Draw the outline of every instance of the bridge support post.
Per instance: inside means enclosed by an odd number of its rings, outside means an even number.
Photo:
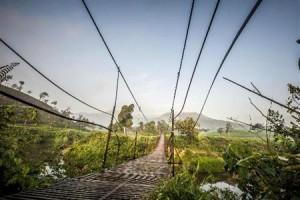
[[[115,113],[116,106],[118,93],[119,79],[120,74],[120,70],[118,70],[117,81],[116,88],[115,99],[112,113],[109,128],[107,139],[105,151],[103,159],[102,168],[103,169],[105,169],[106,165],[107,153],[108,153],[109,145],[110,140],[113,126],[113,122]]]
[[[175,142],[174,127],[174,109],[172,109],[171,112],[172,118],[172,122],[171,137],[170,143],[171,157],[172,171],[172,175],[174,178],[175,174],[175,162],[174,158],[175,154]]]
[[[136,131],[134,145],[134,158],[136,158],[136,150],[137,140],[137,136],[138,132]]]
[[[105,169],[106,165],[107,156],[109,147],[109,144],[111,136],[112,129],[114,116],[115,110],[116,105],[115,107],[114,105],[112,115],[109,127],[109,131],[108,132],[106,146],[103,159],[102,168]]]

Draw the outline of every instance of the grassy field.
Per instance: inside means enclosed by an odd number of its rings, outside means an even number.
[[[226,190],[213,189],[206,191],[200,188],[201,184],[223,181],[231,184],[235,184],[235,180],[231,176],[225,169],[226,167],[225,161],[223,156],[229,145],[241,157],[245,157],[254,152],[263,152],[266,148],[265,142],[257,137],[249,136],[251,137],[245,137],[245,132],[239,131],[234,132],[232,137],[216,135],[214,132],[210,133],[206,136],[202,134],[198,136],[195,140],[189,143],[186,137],[178,135],[176,137],[176,150],[175,163],[180,163],[182,160],[182,165],[176,165],[176,176],[158,186],[153,194],[150,195],[150,199],[240,199],[232,191]]]
[[[95,131],[86,131],[74,129],[51,127],[47,125],[11,125],[1,130],[0,147],[0,196],[6,194],[13,193],[25,189],[52,184],[60,179],[78,176],[89,173],[103,170],[102,162],[107,138],[107,132]],[[149,153],[155,148],[159,137],[158,135],[139,134],[137,138],[137,144],[135,149],[134,144],[135,134],[113,133],[107,157],[106,168],[109,168],[121,163]]]
[[[216,137],[214,136],[220,137],[218,136],[225,137],[229,137],[236,138],[234,137],[241,138],[250,138],[248,139],[255,138],[253,139],[261,138],[266,139],[266,132],[264,131],[253,131],[239,130],[233,130],[228,133],[222,132],[220,136],[220,133],[217,131],[211,131],[203,133],[200,134],[204,136]],[[268,133],[268,137],[271,138],[273,137],[273,134],[269,132]]]
[[[181,167],[177,167],[179,171],[184,170],[194,171],[198,167],[198,171],[216,175],[219,173],[225,172],[224,165],[223,154],[228,146],[230,144],[243,151],[247,150],[252,151],[263,151],[266,147],[263,141],[256,137],[250,137],[251,139],[247,137],[234,137],[206,136],[200,135],[196,140],[189,144],[183,136],[176,137],[176,147],[179,157],[177,156],[178,162],[180,157],[183,163]]]

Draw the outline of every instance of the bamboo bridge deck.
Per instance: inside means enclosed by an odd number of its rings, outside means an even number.
[[[53,186],[42,188],[38,188],[4,197],[1,199],[21,199],[19,200],[36,199],[46,200],[55,199],[123,199],[141,199],[146,197],[160,181],[169,177],[170,172],[166,161],[165,154],[164,143],[165,139],[162,134],[157,147],[154,152],[143,157],[124,163],[102,173],[94,173],[79,177],[70,179],[59,183]]]

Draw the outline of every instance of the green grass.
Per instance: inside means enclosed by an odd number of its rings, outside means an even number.
[[[52,184],[61,178],[65,178],[77,176],[92,172],[103,170],[102,161],[107,139],[107,132],[95,131],[88,131],[73,129],[53,127],[45,125],[9,125],[6,129],[1,129],[0,146],[0,195],[16,192],[25,189]],[[112,133],[107,159],[106,167],[109,168],[126,161],[134,159],[134,144],[135,134]],[[151,152],[156,146],[158,139],[158,135],[139,134],[137,138],[136,153],[136,157],[142,156]],[[52,168],[53,174],[45,174],[45,167],[48,166]],[[60,163],[63,159],[64,164]]]
[[[213,188],[207,191],[200,188],[199,183],[194,175],[184,172],[179,174],[171,179],[161,184],[156,188],[154,192],[149,195],[148,200],[164,200],[166,199],[171,200],[175,200],[179,199],[184,200],[189,200],[198,199],[206,200],[229,199],[234,200],[239,198],[230,191],[225,189],[221,190],[219,189]]]
[[[245,132],[235,132],[234,135],[239,137],[221,137],[217,135],[211,136],[206,136],[200,135],[197,139],[190,143],[188,141],[184,136],[176,136],[176,149],[183,163],[181,166],[177,165],[176,168],[176,176],[158,186],[154,192],[150,195],[150,199],[241,199],[231,192],[232,191],[213,188],[208,191],[202,191],[199,184],[204,183],[218,181],[225,181],[229,183],[233,182],[230,176],[225,169],[225,162],[223,158],[223,155],[229,144],[238,153],[240,157],[246,156],[253,152],[257,152],[264,151],[266,147],[265,143],[260,139],[256,137],[241,137],[239,136]],[[178,163],[179,159],[177,155],[175,161]]]
[[[224,165],[223,154],[229,144],[232,144],[243,150],[241,150],[242,153],[245,148],[255,151],[263,151],[266,147],[263,141],[257,138],[251,138],[253,139],[238,137],[232,137],[232,138],[216,136],[207,136],[199,135],[198,139],[189,144],[185,137],[181,136],[176,136],[176,149],[178,153],[179,157],[177,155],[175,159],[178,163],[180,157],[183,163],[180,168],[178,165],[177,169],[179,172],[189,170],[194,172],[199,164],[199,172],[205,172],[211,174],[216,174],[220,173],[225,172]]]
[[[234,138],[236,137],[241,138],[248,138],[250,139],[255,138],[253,139],[261,138],[266,139],[266,135],[265,131],[251,131],[251,132],[244,130],[233,130],[229,132],[231,133],[224,133],[226,132],[221,133],[221,137],[225,137]],[[201,133],[201,135],[213,137],[217,136],[220,137],[220,133],[216,131],[209,131],[211,132]],[[269,132],[268,133],[270,138],[272,138],[273,134]]]

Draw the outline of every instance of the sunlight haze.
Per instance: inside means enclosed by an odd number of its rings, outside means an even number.
[[[0,0],[0,38],[10,45],[34,66],[64,89],[92,105],[103,110],[111,112],[115,93],[117,70],[103,43],[80,0],[51,0],[46,1],[32,0]],[[190,1],[175,0],[98,0],[86,0],[93,16],[135,96],[146,116],[155,117],[170,111],[184,40],[190,8]],[[212,118],[224,120],[228,117],[234,117],[245,121],[249,121],[249,115],[259,121],[264,120],[248,101],[249,96],[261,110],[266,112],[270,103],[226,81],[221,77],[226,77],[250,88],[252,81],[264,95],[284,103],[288,96],[287,83],[300,84],[300,73],[297,63],[300,53],[299,46],[295,41],[300,38],[300,21],[299,17],[300,1],[265,0],[261,5],[237,41],[224,64],[209,97],[203,114]],[[236,33],[254,4],[255,0],[222,0],[220,6],[200,59],[184,112],[199,112],[214,75]],[[73,113],[94,113],[95,111],[65,95],[34,71],[5,46],[0,42],[0,67],[15,62],[21,62],[10,74],[14,76],[10,84],[25,80],[24,91],[32,90],[32,96],[38,97],[40,93],[45,91],[49,93],[49,101],[58,100],[58,109],[64,109],[70,106]],[[196,1],[175,103],[175,113],[181,108],[190,77],[212,13],[215,5],[215,0]],[[117,106],[118,111],[122,105],[135,103],[121,78]],[[273,109],[281,109],[274,105]],[[136,106],[136,116],[138,111]]]

